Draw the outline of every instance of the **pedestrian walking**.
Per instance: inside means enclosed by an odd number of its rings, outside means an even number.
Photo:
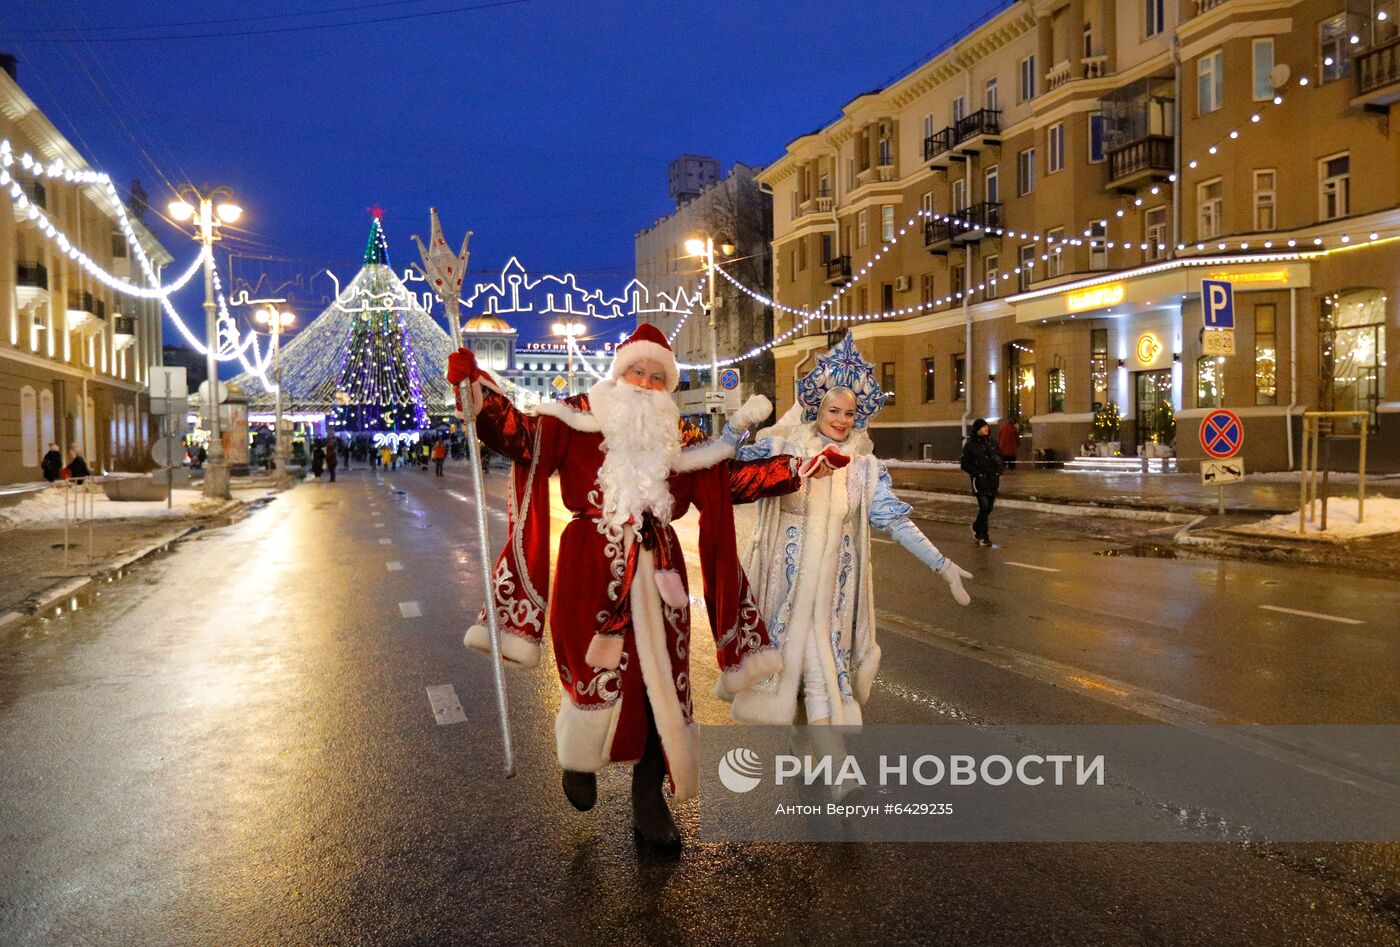
[[[326,466],[329,476],[329,483],[335,483],[339,452],[337,448],[337,440],[334,436],[327,440],[324,456]]]
[[[60,479],[62,469],[64,465],[61,452],[57,442],[50,442],[48,449],[41,462],[41,468],[44,479],[51,483]]]
[[[380,458],[381,466],[387,471],[392,470],[394,457],[393,451],[386,445],[380,449]]]
[[[442,440],[438,440],[434,445],[432,451],[432,457],[435,467],[435,476],[440,477],[444,477],[444,466],[447,454],[446,446]]]
[[[1006,469],[1015,469],[1019,451],[1020,437],[1018,425],[1012,419],[1004,419],[998,429],[998,447]]]
[[[66,480],[73,480],[79,483],[83,483],[85,478],[91,475],[88,465],[82,455],[78,444],[74,443],[70,445],[69,459],[67,464],[62,470],[60,476]]]
[[[978,506],[978,515],[972,527],[974,535],[980,545],[990,546],[989,529],[989,520],[994,504],[1004,463],[998,447],[991,439],[989,424],[985,419],[977,418],[964,445],[960,466],[971,478],[973,490]]]
[[[314,477],[319,480],[321,478],[326,458],[326,452],[324,447],[318,440],[313,448],[311,469]]]

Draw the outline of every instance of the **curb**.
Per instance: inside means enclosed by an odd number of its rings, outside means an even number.
[[[1112,518],[1168,523],[1184,523],[1197,514],[1187,510],[1173,510],[1147,507],[1113,506],[1079,503],[1057,502],[1031,499],[1004,498],[998,495],[997,508],[1022,509],[1053,514],[1074,516],[1090,514]],[[909,489],[898,491],[900,496],[912,500],[924,499],[938,501],[973,504],[977,501],[972,494],[956,493],[930,492]]]

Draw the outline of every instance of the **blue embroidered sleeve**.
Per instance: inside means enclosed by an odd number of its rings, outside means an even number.
[[[871,525],[887,532],[908,551],[934,572],[941,570],[947,559],[909,518],[912,507],[895,496],[892,487],[892,480],[884,465],[880,463],[879,476],[869,517]]]
[[[737,447],[736,459],[742,461],[764,460],[772,457],[772,442],[770,438],[750,445],[741,446]],[[726,425],[724,436],[726,441],[729,441],[730,428]]]

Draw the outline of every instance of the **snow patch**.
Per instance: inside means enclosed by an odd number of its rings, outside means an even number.
[[[112,501],[99,492],[93,496],[91,517],[96,521],[126,519],[175,520],[198,516],[224,503],[219,500],[207,501],[200,491],[176,489],[173,493],[172,508],[167,510],[166,501]],[[65,507],[63,491],[57,488],[42,491],[17,504],[0,508],[0,530],[26,528],[48,528],[63,527]]]
[[[1327,500],[1328,529],[1324,532],[1318,528],[1322,504],[1316,504],[1314,519],[1306,524],[1306,533],[1298,533],[1299,517],[1297,513],[1281,514],[1254,524],[1232,528],[1229,532],[1266,537],[1281,537],[1338,543],[1364,538],[1400,533],[1400,499],[1381,497],[1367,497],[1364,507],[1364,521],[1358,523],[1358,500],[1354,497],[1332,497]]]
[[[889,469],[946,469],[957,470],[961,468],[957,461],[885,460],[884,465]]]

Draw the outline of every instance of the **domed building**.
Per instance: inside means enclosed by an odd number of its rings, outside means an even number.
[[[512,381],[517,373],[516,358],[516,347],[517,331],[501,318],[490,313],[471,318],[462,327],[462,344],[474,352],[480,364]]]

